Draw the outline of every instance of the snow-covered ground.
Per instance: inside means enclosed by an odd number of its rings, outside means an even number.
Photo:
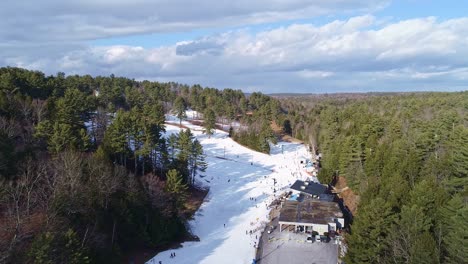
[[[268,220],[268,211],[267,206],[274,200],[275,196],[280,194],[286,189],[297,179],[313,178],[306,174],[303,167],[299,161],[301,157],[310,157],[304,145],[293,143],[281,142],[271,148],[271,154],[267,155],[253,151],[238,144],[228,137],[226,132],[218,130],[210,138],[202,132],[202,128],[186,122],[181,123],[186,126],[191,128],[192,132],[202,144],[207,157],[208,168],[202,176],[197,176],[197,182],[210,188],[209,192],[205,201],[197,212],[193,220],[189,222],[192,232],[200,238],[199,242],[184,242],[181,248],[162,252],[146,263],[164,264],[171,263],[251,263],[255,256],[255,247],[262,231]],[[178,133],[180,129],[176,126],[166,125],[167,134]],[[179,121],[175,117],[167,116],[168,121]],[[276,179],[276,195],[274,191],[274,179]],[[171,253],[177,254],[174,258],[170,257]],[[315,177],[311,180],[317,181]]]
[[[244,130],[248,129],[247,128],[246,126],[237,121],[233,121],[231,122],[226,123],[228,124],[220,123],[218,121],[217,125],[219,125],[223,130],[228,131],[231,126],[235,131]],[[197,111],[190,109],[186,111],[186,115],[188,120],[198,120],[203,119],[203,114],[199,113],[197,113]],[[175,122],[180,120],[173,116],[166,115],[166,120],[169,121]]]

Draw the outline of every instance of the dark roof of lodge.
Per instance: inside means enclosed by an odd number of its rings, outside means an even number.
[[[320,184],[313,182],[307,182],[299,180],[296,180],[296,181],[290,188],[298,191],[312,195],[320,195],[326,193],[327,189],[327,187],[321,184]],[[302,190],[301,188],[302,186],[306,187]]]
[[[335,195],[331,194],[320,194],[318,197],[319,200],[324,201],[333,202],[335,199]]]
[[[338,204],[334,202],[323,201],[312,199],[307,199],[302,202],[285,200],[280,211],[279,222],[301,223],[308,224],[327,224],[330,222],[334,222],[334,218],[343,218],[343,214],[340,209]]]

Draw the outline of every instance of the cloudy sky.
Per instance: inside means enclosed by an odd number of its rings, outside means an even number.
[[[260,91],[267,93],[289,92],[314,93],[382,91],[455,91],[468,90],[468,2],[460,0],[205,0],[190,1],[185,0],[2,0],[0,4],[0,66],[14,66],[43,71],[47,74],[55,74],[60,71],[67,74],[116,75],[142,80],[173,81],[212,87],[241,89],[247,92]]]

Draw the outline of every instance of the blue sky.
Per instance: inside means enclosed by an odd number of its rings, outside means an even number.
[[[310,23],[316,25],[323,25],[338,19],[345,20],[349,18],[350,14],[341,14],[340,13],[302,19],[294,19],[268,23],[245,25],[234,27],[215,27],[195,29],[184,31],[169,33],[159,33],[138,35],[134,35],[100,39],[90,41],[90,45],[98,45],[102,46],[115,45],[136,45],[148,48],[166,45],[173,45],[180,41],[196,39],[204,36],[218,34],[223,32],[243,29],[247,29],[253,33],[299,23],[300,24]],[[374,14],[379,17],[391,21],[396,21],[421,17],[435,16],[441,19],[448,19],[466,16],[468,13],[468,4],[463,1],[449,0],[442,1],[426,0],[399,0],[399,1],[390,1],[386,7],[375,11]],[[350,15],[360,15],[359,11]]]
[[[213,87],[242,89],[247,92],[260,91],[267,93],[283,92],[314,93],[384,91],[458,91],[467,89],[468,65],[466,58],[468,54],[468,5],[465,1],[381,0],[256,0],[221,1],[207,0],[192,1],[182,0],[75,0],[69,1],[43,0],[39,7],[31,0],[15,1],[7,0],[0,3],[0,13],[4,22],[0,27],[0,66],[14,66],[43,71],[50,75],[62,71],[68,74],[116,75],[143,80],[172,81]]]
[[[468,8],[468,4],[464,1],[456,0],[400,0],[398,1],[393,1],[385,8],[377,12],[377,15],[382,16],[389,16],[399,20],[404,19],[409,19],[419,17],[436,16],[442,19],[448,19],[458,17],[462,17],[467,15]]]

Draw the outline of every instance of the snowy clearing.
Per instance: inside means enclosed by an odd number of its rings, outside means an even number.
[[[181,248],[161,252],[146,263],[164,264],[169,263],[246,263],[251,263],[255,256],[255,248],[261,233],[268,220],[268,211],[267,206],[274,200],[274,196],[280,194],[297,179],[313,178],[304,171],[299,161],[303,157],[310,156],[303,144],[281,142],[271,148],[271,155],[256,152],[242,146],[232,140],[225,132],[218,130],[210,138],[202,132],[202,128],[183,121],[184,126],[189,127],[201,143],[207,156],[208,168],[202,176],[197,176],[197,183],[210,188],[206,199],[195,215],[194,220],[189,222],[192,233],[200,238],[199,242],[184,242]],[[170,125],[166,125],[166,134],[178,133],[180,128]],[[179,122],[177,118],[168,115],[167,120]],[[276,195],[273,189],[273,179],[276,179]],[[253,235],[245,234],[252,229]],[[175,253],[177,257],[171,258],[171,253]]]

